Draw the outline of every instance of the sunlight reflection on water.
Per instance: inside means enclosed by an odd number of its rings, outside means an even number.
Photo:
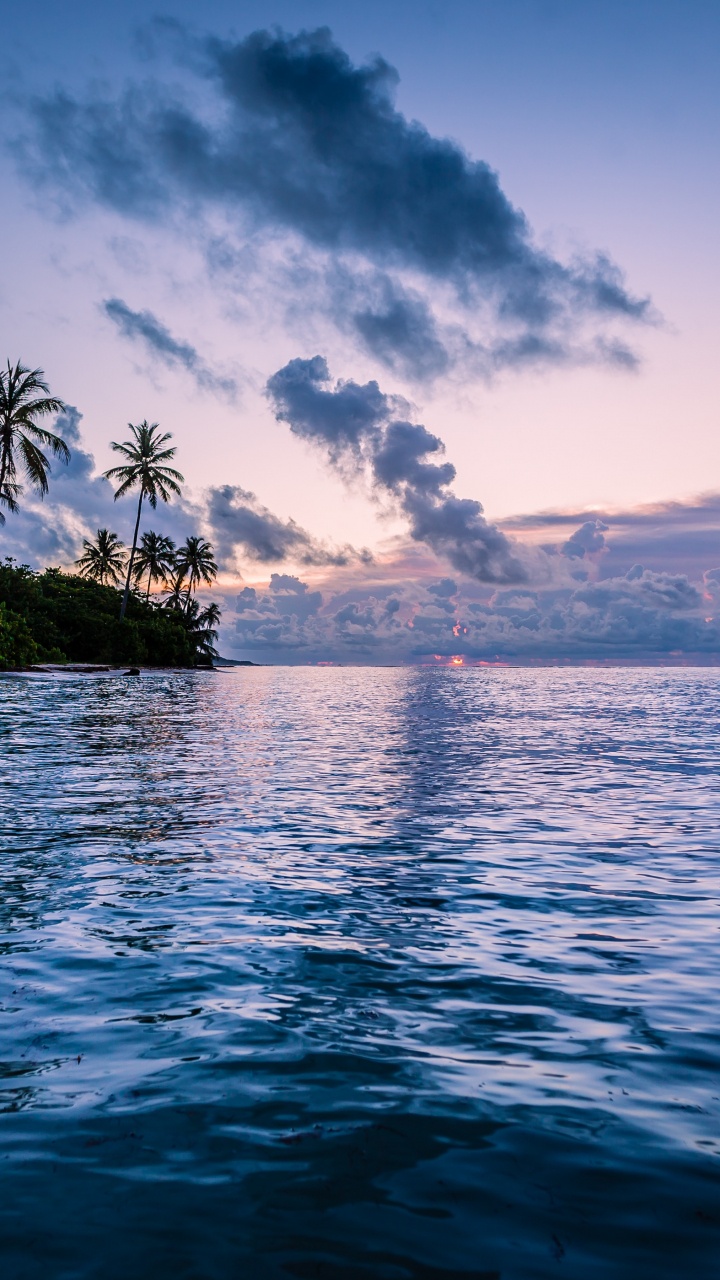
[[[488,1277],[712,1277],[720,1246],[720,995],[718,988],[720,677],[712,670],[260,669],[118,677],[0,680],[2,843],[0,1077],[0,1219],[6,1275],[21,1277],[321,1277],[325,1280]]]

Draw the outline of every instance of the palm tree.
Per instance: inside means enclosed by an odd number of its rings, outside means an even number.
[[[196,600],[190,600],[187,606],[185,617],[188,633],[195,646],[196,652],[211,658],[217,656],[217,652],[214,646],[217,639],[217,629],[221,616],[221,609],[215,602],[211,602],[205,609],[201,610]]]
[[[80,574],[96,581],[103,585],[117,586],[121,580],[125,558],[125,547],[115,533],[104,528],[98,530],[95,542],[83,539],[84,554],[74,562],[79,568]]]
[[[159,435],[159,424],[149,424],[146,419],[138,425],[128,424],[134,439],[122,443],[112,442],[111,447],[127,460],[124,464],[111,468],[104,473],[105,478],[121,481],[114,496],[116,500],[135,488],[140,488],[137,515],[120,613],[120,620],[124,618],[128,601],[143,501],[146,496],[153,510],[157,507],[158,496],[167,504],[172,494],[181,495],[180,483],[184,483],[184,477],[176,470],[166,465],[176,452],[175,447],[167,447],[167,443],[172,437],[170,433]]]
[[[150,531],[143,534],[138,548],[133,572],[138,585],[146,572],[147,580],[146,601],[149,597],[152,581],[165,583],[171,578],[175,565],[175,544],[171,538]]]
[[[165,607],[172,609],[181,609],[185,578],[184,573],[178,570],[177,565],[177,554],[176,554],[174,571],[169,580],[169,593],[165,601]]]
[[[67,464],[70,458],[68,446],[60,437],[40,425],[38,419],[64,411],[67,406],[58,398],[50,396],[44,373],[41,369],[29,370],[17,362],[13,368],[8,360],[6,369],[0,372],[0,501],[11,513],[18,509],[18,498],[23,490],[16,480],[18,461],[22,463],[28,481],[43,497],[48,491],[48,475],[51,465],[43,447]],[[5,524],[5,515],[0,511],[0,524]]]
[[[188,611],[191,595],[202,580],[210,586],[217,576],[218,568],[214,558],[212,545],[200,536],[190,536],[178,550],[176,558],[176,573],[181,583],[187,578],[187,592],[184,611]]]

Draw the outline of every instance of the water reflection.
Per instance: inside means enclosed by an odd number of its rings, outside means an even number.
[[[718,679],[708,671],[265,670],[158,675],[135,680],[0,681],[3,829],[0,943],[3,948],[0,1089],[6,1160],[0,1226],[17,1276],[228,1276],[244,1263],[266,1276],[386,1277],[551,1276],[676,1277],[682,1270],[709,1277],[720,1228],[715,1199],[718,1152],[717,836]]]

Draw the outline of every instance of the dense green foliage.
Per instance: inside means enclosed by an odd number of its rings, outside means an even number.
[[[8,608],[4,603],[0,603],[0,671],[29,665],[38,661],[38,650],[25,618]]]
[[[207,663],[194,622],[176,609],[169,609],[131,594],[125,620],[119,621],[120,591],[80,576],[49,568],[40,574],[6,559],[0,566],[0,670],[45,661],[62,661],[170,666],[190,666]]]

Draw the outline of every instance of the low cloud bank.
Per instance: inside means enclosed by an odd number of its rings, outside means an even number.
[[[246,588],[237,598],[234,634],[225,629],[224,638],[228,651],[269,661],[409,662],[447,660],[456,655],[467,661],[499,661],[637,659],[689,655],[720,656],[720,624],[707,614],[710,586],[714,594],[713,607],[720,605],[720,570],[702,591],[685,577],[654,573],[637,565],[622,577],[540,592],[516,588],[499,590],[484,601],[471,598],[465,584],[443,579],[437,582],[387,585],[380,591],[311,592],[298,579],[286,590]]]
[[[640,562],[650,569],[688,575],[692,578],[700,578],[706,567],[720,562],[720,494],[711,492],[685,501],[672,501],[647,504],[628,509],[611,509],[552,511],[526,514],[504,519],[498,522],[505,534],[548,548],[563,543],[565,553],[579,559],[596,559],[599,551],[603,576],[623,575],[634,563]]]

